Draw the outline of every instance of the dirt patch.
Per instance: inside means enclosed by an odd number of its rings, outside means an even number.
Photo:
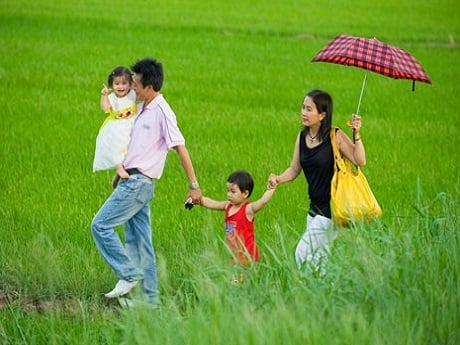
[[[32,313],[34,312],[42,314],[47,313],[62,313],[68,315],[76,315],[82,313],[82,302],[74,297],[57,297],[50,299],[31,298],[31,297],[21,295],[21,294],[15,291],[8,291],[0,289],[0,311],[10,308],[11,309],[19,309],[23,312],[28,313]],[[114,311],[120,308],[116,301],[108,300],[101,304],[97,302],[86,301],[87,304],[98,304],[98,307],[92,308],[88,309],[101,309],[101,306],[105,311],[109,310]]]
[[[8,292],[0,289],[0,309],[4,308],[6,306],[12,301],[16,300],[17,299],[19,294],[16,292]]]

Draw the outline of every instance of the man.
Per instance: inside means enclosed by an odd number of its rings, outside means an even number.
[[[135,63],[131,68],[134,73],[133,86],[140,104],[123,165],[129,176],[126,180],[116,175],[113,181],[114,190],[95,216],[91,225],[92,234],[97,247],[103,257],[120,278],[112,291],[104,295],[110,299],[125,295],[142,282],[142,290],[145,294],[148,303],[158,304],[158,285],[155,256],[152,240],[150,206],[156,181],[162,176],[168,150],[173,149],[179,154],[181,164],[188,178],[190,189],[186,199],[191,198],[193,203],[199,203],[201,195],[190,156],[185,145],[185,140],[178,126],[174,113],[160,92],[164,78],[162,64],[153,59],[145,58]],[[124,223],[125,237],[125,247],[120,238],[113,228]]]

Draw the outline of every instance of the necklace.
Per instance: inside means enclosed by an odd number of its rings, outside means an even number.
[[[308,134],[310,138],[309,139],[310,144],[313,144],[315,139],[318,137],[318,133],[314,136],[312,136],[309,130]]]

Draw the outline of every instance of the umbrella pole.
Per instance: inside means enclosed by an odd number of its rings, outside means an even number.
[[[368,71],[366,70],[363,82],[361,91],[360,95],[357,109],[356,114],[359,114],[360,106],[364,90],[366,82],[367,76]]]

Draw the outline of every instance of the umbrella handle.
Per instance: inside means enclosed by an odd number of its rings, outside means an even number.
[[[359,99],[358,105],[357,109],[356,114],[359,114],[360,107],[363,94],[366,82],[367,76],[368,71],[366,70],[364,77],[364,78]]]

